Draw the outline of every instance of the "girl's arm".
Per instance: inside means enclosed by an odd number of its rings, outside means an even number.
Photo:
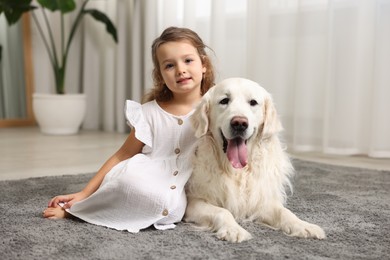
[[[135,129],[133,129],[124,143],[117,152],[108,159],[103,165],[92,179],[91,179],[83,190],[77,193],[67,195],[63,195],[57,196],[50,200],[48,207],[58,207],[58,203],[63,202],[67,203],[62,208],[70,208],[75,202],[80,201],[88,197],[98,189],[107,173],[116,165],[120,162],[134,156],[142,151],[144,144],[135,137]]]

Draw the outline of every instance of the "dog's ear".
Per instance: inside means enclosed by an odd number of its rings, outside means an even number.
[[[267,94],[264,103],[264,117],[263,128],[261,132],[262,138],[268,138],[277,133],[283,130],[282,125],[279,118],[274,105],[273,102],[271,95]]]
[[[194,113],[191,117],[191,121],[193,128],[195,131],[195,136],[198,138],[206,134],[208,130],[209,122],[209,115],[208,117],[209,109],[209,95],[207,92],[203,97],[201,102],[197,107]]]

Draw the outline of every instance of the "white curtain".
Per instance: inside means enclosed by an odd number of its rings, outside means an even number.
[[[217,71],[218,80],[228,77],[245,77],[258,82],[272,94],[285,129],[283,135],[290,149],[298,151],[320,151],[333,154],[363,154],[374,157],[390,157],[390,72],[390,0],[170,0],[119,0],[115,1],[96,1],[95,5],[109,13],[118,26],[119,44],[115,45],[107,36],[102,28],[93,28],[93,24],[86,24],[82,40],[82,84],[88,96],[88,115],[84,127],[108,130],[125,131],[123,112],[124,100],[128,98],[139,100],[145,90],[151,87],[151,76],[152,66],[150,54],[151,42],[168,26],[184,26],[195,30],[214,51],[210,53]]]
[[[25,118],[27,114],[25,94],[24,63],[22,37],[23,39],[21,21],[11,26],[8,25],[3,14],[0,17],[0,45],[2,49],[0,63],[0,119],[20,119]]]
[[[323,0],[279,1],[248,1],[247,52],[247,76],[259,82],[273,94],[284,125],[287,142],[292,149],[300,151],[320,151],[333,154],[366,154],[373,157],[390,157],[390,118],[389,114],[390,104],[387,100],[390,96],[390,78],[388,72],[390,68],[390,0],[339,0],[327,1]]]

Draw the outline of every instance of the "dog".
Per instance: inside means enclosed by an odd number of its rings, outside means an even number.
[[[185,222],[193,223],[201,229],[215,231],[218,239],[234,242],[241,242],[252,238],[251,234],[237,223],[243,221],[252,221],[264,224],[274,229],[281,230],[288,235],[298,237],[324,239],[326,234],[321,227],[301,220],[297,216],[284,206],[287,195],[286,189],[292,189],[290,179],[294,173],[294,169],[278,136],[282,126],[274,106],[271,95],[263,88],[255,82],[242,78],[229,78],[217,84],[206,93],[192,115],[191,120],[198,141],[196,150],[193,160],[193,172],[186,186],[187,198],[188,202],[184,218]]]

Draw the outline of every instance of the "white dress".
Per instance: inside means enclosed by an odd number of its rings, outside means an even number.
[[[129,125],[136,129],[136,138],[145,144],[142,153],[136,155],[131,158],[121,162],[111,169],[107,174],[98,190],[85,200],[76,203],[67,211],[72,215],[91,223],[121,230],[125,230],[135,233],[152,225],[158,229],[167,229],[176,227],[174,223],[180,222],[184,214],[187,203],[184,188],[192,172],[191,157],[195,147],[196,138],[192,129],[189,118],[193,111],[184,116],[175,116],[165,111],[154,101],[149,102],[142,105],[133,101],[127,100],[125,111]]]

